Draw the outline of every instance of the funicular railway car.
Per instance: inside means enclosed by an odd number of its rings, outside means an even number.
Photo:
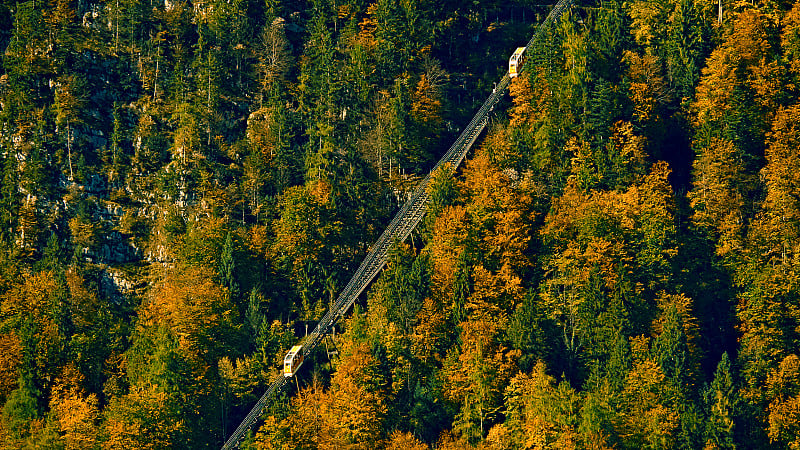
[[[284,359],[284,377],[290,377],[294,376],[299,368],[302,364],[304,359],[302,352],[302,345],[297,345],[292,347],[286,355]]]
[[[508,75],[512,78],[518,76],[521,69],[525,62],[525,53],[526,47],[518,47],[512,55],[509,60],[509,70]]]

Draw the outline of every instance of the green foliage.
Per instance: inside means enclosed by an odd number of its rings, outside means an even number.
[[[234,255],[234,247],[230,231],[227,235],[222,251],[219,271],[223,286],[227,288],[231,297],[234,301],[240,296],[239,288],[239,284],[236,278],[236,263]]]
[[[544,359],[546,355],[551,354],[553,344],[550,339],[556,332],[556,325],[552,319],[548,317],[541,304],[533,293],[529,293],[523,302],[516,309],[510,317],[507,333],[510,341],[521,353],[518,363],[522,371],[527,373],[532,369],[537,361]]]
[[[21,442],[30,437],[32,423],[40,416],[36,395],[32,392],[30,386],[25,386],[23,381],[21,386],[10,394],[7,399],[3,408],[2,421],[4,430],[7,434],[8,441],[15,442]]]
[[[705,435],[708,442],[718,448],[726,449],[735,448],[736,423],[741,405],[741,399],[736,391],[732,371],[730,360],[726,351],[722,356],[715,372],[713,381],[703,394],[709,420],[706,425]]]
[[[3,403],[0,441],[8,448],[217,448],[280,369],[282,355],[323,317],[394,211],[447,147],[502,73],[511,50],[525,41],[549,8],[530,1],[374,0],[142,2],[0,1],[0,397]],[[529,62],[493,115],[491,126],[456,177],[432,173],[427,215],[409,242],[394,243],[386,268],[355,305],[352,317],[296,377],[299,391],[271,405],[264,426],[247,442],[254,448],[710,448],[798,447],[800,319],[798,264],[800,235],[798,106],[800,3],[657,0],[577,3],[528,50]]]

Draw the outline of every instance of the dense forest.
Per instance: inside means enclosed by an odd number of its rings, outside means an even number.
[[[529,63],[494,116],[488,130],[454,178],[434,173],[428,214],[409,239],[394,246],[387,266],[330,338],[308,361],[242,444],[248,449],[320,449],[800,448],[800,0],[579,1],[528,50]],[[102,449],[219,448],[280,369],[284,353],[314,327],[417,181],[427,174],[502,75],[513,49],[526,43],[551,6],[528,0],[149,0],[0,0],[0,449]]]

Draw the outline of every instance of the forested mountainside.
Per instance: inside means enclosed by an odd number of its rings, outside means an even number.
[[[506,70],[507,57],[527,40],[551,7],[526,0],[449,0],[172,1],[1,0],[0,7],[0,389],[2,448],[108,449],[219,448],[280,369],[281,358],[320,318],[417,180],[427,173]],[[455,178],[434,175],[429,213],[411,238],[393,248],[388,265],[324,349],[310,358],[243,445],[247,448],[519,449],[524,448],[800,448],[800,62],[800,4],[786,1],[578,1],[528,53],[530,63],[494,116],[490,129]]]

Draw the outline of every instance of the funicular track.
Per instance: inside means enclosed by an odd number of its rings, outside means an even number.
[[[308,355],[321,343],[386,263],[388,252],[393,243],[404,241],[419,223],[426,213],[429,196],[428,189],[432,174],[440,170],[445,171],[448,176],[452,176],[488,123],[491,112],[505,94],[511,81],[510,76],[506,74],[453,144],[432,170],[419,184],[372,247],[333,305],[319,322],[316,328],[301,342],[303,355]],[[252,426],[254,425],[272,397],[286,385],[288,379],[281,373],[270,385],[226,442],[222,448],[224,450],[236,448]],[[547,26],[560,17],[572,4],[574,0],[560,0],[553,8],[526,45],[526,52],[543,33]]]

